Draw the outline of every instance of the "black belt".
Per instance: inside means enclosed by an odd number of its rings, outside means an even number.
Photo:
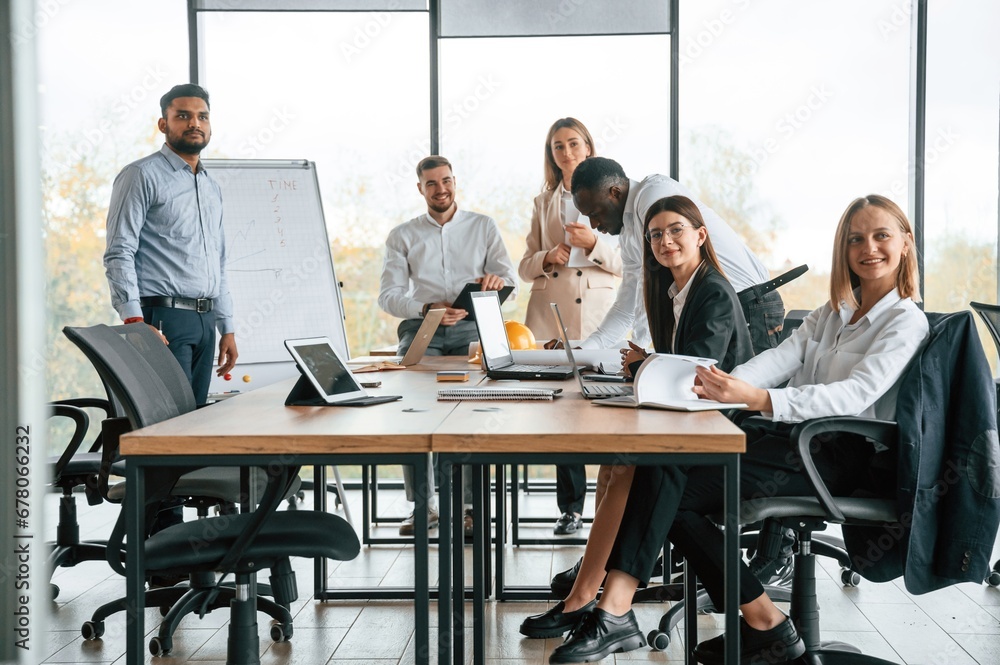
[[[741,291],[737,294],[740,301],[745,304],[753,301],[789,282],[797,278],[808,271],[808,266],[804,264],[784,273],[769,281],[749,287]]]
[[[192,310],[201,313],[212,312],[214,305],[213,299],[205,298],[189,298],[162,296],[152,296],[150,297],[143,297],[139,299],[140,307],[162,307]]]

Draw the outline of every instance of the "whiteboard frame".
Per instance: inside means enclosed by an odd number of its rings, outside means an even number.
[[[203,159],[202,163],[212,178],[222,187],[225,195],[225,179],[220,177],[222,170],[296,170],[310,173],[316,190],[319,218],[322,224],[322,235],[330,260],[334,291],[340,316],[333,319],[339,323],[339,331],[344,348],[338,348],[338,340],[332,337],[331,344],[347,358],[351,358],[346,327],[346,315],[340,282],[337,277],[335,261],[331,247],[316,164],[308,160],[285,160],[263,159],[256,160],[234,159]],[[283,361],[239,363],[232,371],[232,381],[227,381],[213,374],[209,392],[216,393],[251,390],[297,374],[293,360]],[[223,212],[225,224],[226,199],[223,195]],[[251,378],[247,383],[242,380],[244,375]],[[239,305],[234,302],[234,309]]]

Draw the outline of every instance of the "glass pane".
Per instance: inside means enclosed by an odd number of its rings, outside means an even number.
[[[843,211],[854,198],[870,193],[885,194],[907,209],[909,23],[893,24],[899,3],[865,1],[751,3],[714,0],[683,2],[680,12],[681,89],[680,93],[681,153],[680,180],[696,191],[740,232],[774,274],[807,262],[810,272],[780,289],[787,309],[814,309],[828,300],[833,232]]]
[[[584,2],[580,0],[506,0],[499,2],[492,0],[440,0],[441,21],[440,34],[444,37],[481,37],[559,35],[611,35],[668,33],[670,29],[669,4],[663,0],[617,0],[611,12],[607,3]]]
[[[420,213],[422,200],[415,189],[415,165],[429,150],[428,26],[426,13],[204,13],[205,81],[213,96],[213,158],[260,159],[305,159],[315,161],[337,276],[342,283],[348,341],[353,355],[365,355],[371,347],[396,342],[396,321],[377,308],[377,297],[386,235],[392,227]]]
[[[104,0],[99,3],[39,3],[32,31],[37,29],[39,98],[43,159],[43,195],[47,282],[47,337],[52,345],[46,380],[49,398],[103,396],[104,390],[90,364],[60,331],[67,325],[115,324],[120,322],[111,305],[103,264],[106,218],[112,182],[124,165],[158,149],[163,141],[155,126],[160,114],[158,98],[174,85],[188,80],[186,9],[184,0],[139,3],[129,0]]]
[[[441,46],[441,100],[442,151],[454,164],[458,189],[456,199],[462,208],[493,216],[501,228],[507,248],[516,268],[525,250],[525,236],[530,228],[533,200],[541,191],[545,140],[549,128],[557,119],[571,115],[581,121],[594,137],[596,154],[616,159],[631,178],[640,179],[651,173],[669,173],[669,36],[636,36],[632,37],[580,37],[447,40]],[[505,304],[505,316],[523,321],[530,285],[522,284],[518,298]],[[646,63],[645,67],[626,67],[623,63]]]
[[[958,0],[948,3],[929,3],[927,152],[926,163],[925,284],[927,311],[954,311],[967,309],[970,301],[997,303],[998,161],[998,127],[1000,120],[1000,45],[995,38],[995,26],[1000,24],[1000,5],[989,0]],[[996,348],[984,326],[980,325],[982,343],[995,368]]]

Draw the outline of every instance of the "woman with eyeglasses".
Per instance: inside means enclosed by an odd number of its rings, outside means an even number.
[[[827,416],[850,415],[895,421],[896,400],[902,375],[928,336],[928,318],[917,308],[919,280],[911,226],[900,208],[886,197],[871,195],[854,200],[842,215],[835,234],[829,302],[810,313],[788,339],[729,372],[722,368],[698,368],[694,392],[712,400],[744,403],[770,420],[764,424],[744,424],[747,446],[740,463],[741,498],[812,495],[813,489],[788,438],[794,423]],[[615,542],[607,562],[608,573],[600,601],[550,657],[550,663],[590,662],[645,643],[631,608],[633,593],[649,574],[666,537],[684,557],[718,608],[724,607],[723,534],[707,516],[723,509],[723,473],[718,467],[646,466],[637,469]],[[746,565],[742,562],[739,583],[740,632],[699,643],[694,651],[699,663],[722,663],[725,639],[740,639],[740,662],[783,662],[796,660],[807,650],[792,621],[774,604]],[[883,495],[895,485],[896,454],[893,450],[864,441],[817,437],[811,443],[813,461],[827,487],[838,497],[860,491]]]
[[[644,272],[645,305],[653,344],[657,352],[715,358],[724,372],[753,357],[750,334],[736,293],[723,274],[699,209],[691,199],[677,195],[658,200],[648,210],[645,222]],[[596,514],[583,558],[579,564],[572,590],[564,600],[545,613],[529,617],[521,624],[520,633],[533,638],[556,637],[572,629],[581,618],[593,610],[596,596],[604,579],[606,562],[612,548],[625,507],[635,466],[614,466],[607,469],[610,480]],[[646,355],[640,348],[622,349],[623,366],[633,363],[636,368]]]

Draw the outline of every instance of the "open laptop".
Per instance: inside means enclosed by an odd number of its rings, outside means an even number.
[[[577,367],[568,335],[556,303],[550,303],[563,346],[566,351],[569,362],[575,376],[580,386],[582,395],[588,399],[597,399],[618,396],[633,396],[633,386],[613,384],[589,384],[584,381]]]
[[[330,405],[361,406],[397,400],[402,397],[397,395],[373,396],[369,395],[354,376],[326,337],[315,337],[299,339],[285,340],[284,344],[294,360],[302,375],[293,388],[286,401],[286,405]]]
[[[476,323],[481,346],[482,356],[487,369],[487,376],[494,379],[569,379],[575,369],[563,366],[554,366],[515,364],[503,320],[497,291],[480,291],[471,293],[472,305],[476,315]]]
[[[421,361],[446,311],[444,308],[428,310],[413,340],[404,356],[385,357],[384,362],[393,362],[406,367],[414,365]]]

